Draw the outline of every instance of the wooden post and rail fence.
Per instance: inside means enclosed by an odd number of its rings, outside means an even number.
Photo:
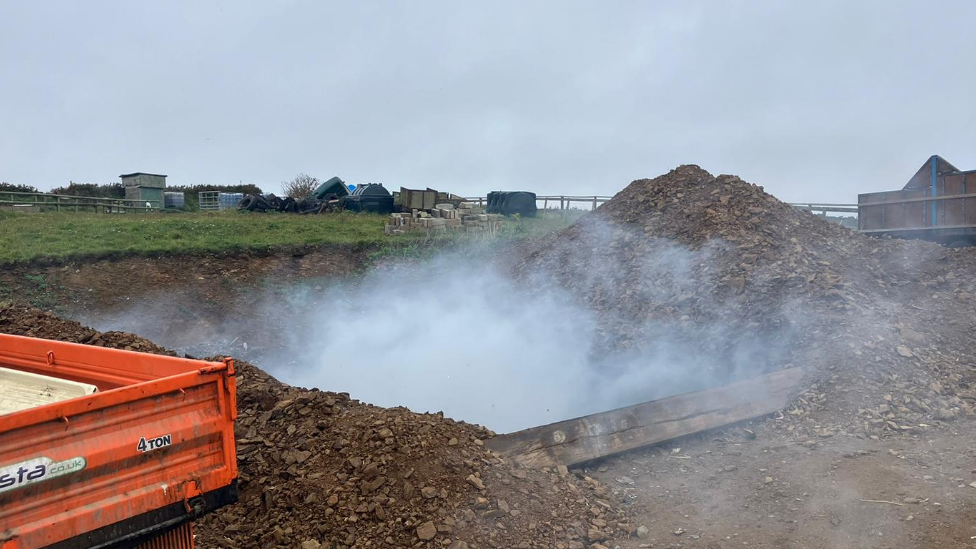
[[[560,210],[572,209],[572,203],[579,203],[589,205],[591,209],[596,209],[601,204],[610,200],[613,196],[604,196],[596,195],[592,196],[580,195],[537,195],[536,200],[542,203],[541,209],[554,209],[557,202]],[[488,198],[479,196],[480,197],[465,197],[465,200],[476,202],[483,207]],[[553,208],[549,207],[552,202]]]
[[[159,210],[159,208],[147,207],[144,201],[109,198],[76,196],[47,193],[34,193],[7,191],[0,191],[0,211],[43,212],[85,212],[108,213],[136,213]]]
[[[574,204],[588,205],[592,210],[613,198],[612,196],[590,195],[537,195],[536,200],[541,209],[556,209],[563,210],[572,209]],[[827,216],[828,212],[833,213],[858,214],[858,204],[844,204],[808,202],[806,203],[793,203],[789,204],[798,209]],[[486,203],[487,197],[466,197],[465,200],[476,202],[482,207]]]

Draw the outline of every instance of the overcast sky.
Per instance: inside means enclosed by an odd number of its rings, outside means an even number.
[[[471,196],[495,189],[525,189],[541,193],[613,194],[633,179],[658,175],[681,163],[696,163],[713,173],[735,173],[789,201],[855,202],[857,193],[901,187],[930,154],[939,153],[961,169],[976,169],[976,2],[827,2],[650,2],[275,1],[271,2],[30,2],[0,0],[0,180],[48,189],[73,181],[111,182],[127,171],[167,173],[171,184],[254,182],[270,192],[299,172],[391,187],[434,188]]]

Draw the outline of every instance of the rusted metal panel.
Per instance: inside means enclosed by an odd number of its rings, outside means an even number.
[[[965,214],[966,197],[952,200],[945,200],[941,208],[941,216],[939,219],[939,224],[952,226],[966,224],[966,212]],[[940,189],[944,195],[960,195],[965,194],[963,188],[964,186],[965,174],[955,174],[942,177],[943,189]]]
[[[889,204],[884,206],[884,220],[885,218],[884,228],[905,228],[907,221],[908,212],[903,204],[893,205]],[[885,194],[885,201],[889,201],[900,200],[904,198],[907,191],[892,191]]]
[[[901,209],[903,213],[903,224],[897,228],[913,228],[930,226],[930,219],[931,213],[930,202],[920,201],[908,202],[902,205],[893,205],[888,207],[895,209]],[[902,199],[916,199],[928,197],[928,191],[924,189],[914,189],[912,190],[904,190],[900,192]]]
[[[884,228],[884,206],[869,206],[870,203],[884,201],[887,193],[881,193],[867,193],[858,195],[858,216],[859,230],[875,230]]]
[[[937,177],[937,196],[932,200],[931,187],[882,192],[859,194],[858,201],[859,231],[912,230],[938,228],[963,228],[971,225],[976,230],[976,171],[966,171]],[[934,224],[932,217],[934,209],[935,215]]]
[[[967,199],[963,203],[965,224],[968,225],[976,226],[976,199]],[[964,172],[962,185],[963,194],[971,194],[976,192],[976,172]]]

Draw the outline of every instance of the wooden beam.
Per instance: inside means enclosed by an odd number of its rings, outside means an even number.
[[[484,442],[488,448],[527,467],[537,468],[561,465],[569,466],[769,414],[785,407],[798,388],[804,376],[803,368],[789,368],[716,388],[679,395],[494,437]]]
[[[859,202],[857,207],[867,207],[893,205],[922,202],[952,200],[957,199],[976,198],[976,193],[965,193],[967,194],[945,195],[939,195],[934,197],[930,196],[904,199],[880,201],[878,202]]]

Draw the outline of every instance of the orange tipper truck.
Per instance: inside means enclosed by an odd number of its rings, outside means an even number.
[[[0,549],[71,548],[193,548],[191,520],[237,500],[237,472],[234,427],[236,416],[236,390],[233,361],[210,362],[0,334]]]

